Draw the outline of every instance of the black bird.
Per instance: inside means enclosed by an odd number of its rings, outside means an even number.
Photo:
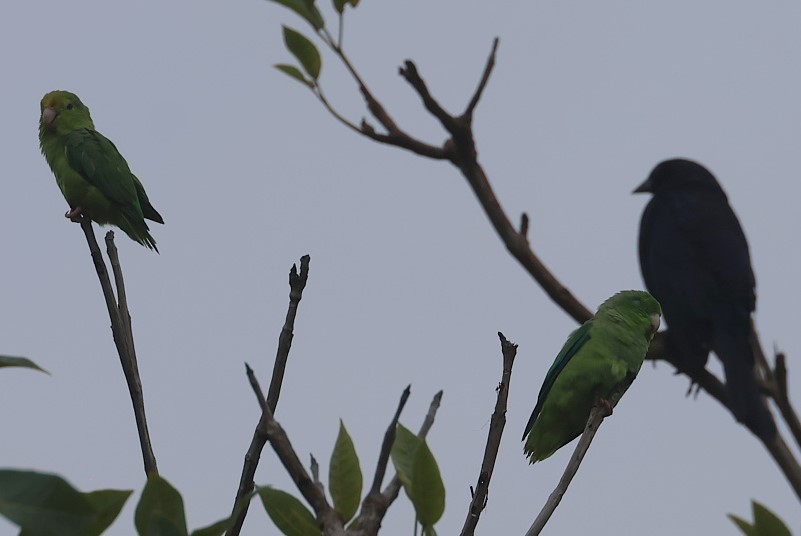
[[[681,372],[691,373],[705,368],[710,350],[715,352],[724,367],[728,400],[734,416],[760,438],[769,440],[777,433],[774,421],[761,396],[756,381],[751,316],[756,307],[755,282],[746,238],[724,192],[713,175],[699,163],[683,159],[671,159],[658,164],[645,182],[635,189],[634,193],[649,192],[653,194],[642,216],[639,238],[639,255],[642,274],[648,291],[660,301],[668,328],[668,351]]]

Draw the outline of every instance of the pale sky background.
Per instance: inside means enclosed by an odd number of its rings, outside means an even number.
[[[519,440],[546,371],[575,323],[555,305],[506,252],[457,169],[360,138],[335,122],[303,87],[271,67],[291,59],[282,44],[281,23],[309,33],[306,24],[288,10],[263,0],[73,1],[5,2],[0,9],[0,52],[5,110],[0,142],[5,172],[0,184],[3,274],[0,280],[0,353],[32,357],[53,376],[22,370],[0,370],[0,466],[58,472],[80,489],[137,489],[107,535],[128,535],[144,477],[132,412],[97,280],[81,230],[62,217],[67,207],[37,146],[39,99],[52,88],[74,90],[91,109],[97,128],[116,143],[167,222],[152,229],[162,255],[150,252],[118,233],[152,437],[160,471],[183,493],[191,529],[228,515],[259,411],[245,377],[243,361],[251,363],[266,388],[288,300],[287,272],[303,253],[313,258],[277,415],[304,463],[312,451],[325,470],[341,417],[351,432],[369,483],[386,425],[406,384],[412,383],[412,396],[401,421],[416,429],[435,391],[444,389],[444,400],[429,439],[447,486],[447,509],[437,528],[441,535],[460,530],[481,459],[502,367],[497,330],[518,344],[503,444],[478,534],[523,534],[555,485],[574,446],[529,467]],[[791,391],[801,405],[801,344],[797,322],[799,209],[798,155],[801,142],[801,7],[797,2],[633,1],[490,2],[365,0],[346,20],[346,47],[366,81],[404,128],[437,145],[445,136],[396,72],[403,59],[413,58],[435,95],[452,111],[461,110],[474,89],[494,36],[501,38],[496,71],[475,116],[479,156],[501,201],[514,221],[528,211],[532,246],[557,276],[591,309],[619,289],[643,287],[636,255],[637,228],[646,197],[629,195],[657,162],[676,155],[698,159],[720,179],[747,233],[758,283],[757,322],[768,350],[776,342],[788,355]],[[801,522],[800,503],[766,451],[708,395],[685,399],[686,381],[665,364],[647,366],[603,428],[546,532],[550,534],[738,534],[727,513],[749,517],[752,497],[769,506],[797,530]],[[332,103],[357,123],[365,112],[356,88],[330,54],[325,54],[322,81]],[[269,447],[257,472],[257,481],[297,493]],[[385,520],[383,534],[411,534],[413,512],[402,497]],[[253,502],[243,535],[278,534],[258,501]],[[321,3],[330,25],[336,23],[327,2]],[[0,536],[16,532],[0,519]]]

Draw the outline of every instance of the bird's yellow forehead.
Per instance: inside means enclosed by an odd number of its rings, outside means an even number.
[[[80,102],[76,95],[66,91],[60,90],[52,91],[44,95],[41,102],[41,109],[48,108],[48,107],[57,108],[61,105],[65,104],[67,101]]]

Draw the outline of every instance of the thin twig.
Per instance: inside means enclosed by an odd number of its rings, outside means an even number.
[[[586,427],[558,484],[547,500],[545,505],[527,532],[525,536],[536,536],[540,533],[560,502],[574,476],[577,472],[582,461],[598,429],[605,418],[611,414],[608,407],[594,406],[591,411]]]
[[[376,534],[389,507],[396,499],[402,486],[399,478],[396,473],[390,482],[380,494],[368,494],[362,504],[362,508],[356,520],[351,525],[360,527],[362,534]],[[424,439],[432,426],[444,392],[440,390],[433,398],[423,422],[418,432],[417,436]]]
[[[326,536],[336,536],[345,534],[342,521],[334,510],[328,503],[324,494],[308,474],[299,459],[284,430],[274,418],[268,403],[263,410],[262,415],[256,430],[256,434],[263,436],[263,441],[269,441],[273,450],[305,499],[313,508]]]
[[[401,413],[407,402],[410,395],[411,385],[407,385],[401,396],[394,415],[385,433],[380,452],[372,485],[367,495],[375,495],[380,494],[380,488],[384,478],[389,459],[396,435],[398,421]]]
[[[294,323],[299,303],[302,297],[302,293],[308,280],[310,256],[305,254],[300,260],[300,272],[298,272],[297,266],[293,264],[289,275],[290,293],[290,301],[284,325],[280,333],[277,352],[270,384],[266,400],[271,412],[275,412],[282,384],[287,361],[293,337]]]
[[[291,268],[289,277],[290,291],[290,299],[285,323],[279,336],[278,348],[267,398],[264,402],[260,401],[262,416],[257,426],[245,457],[232,515],[236,515],[236,519],[226,533],[226,536],[235,536],[239,535],[248,510],[248,503],[240,507],[243,498],[249,495],[254,487],[254,475],[259,462],[261,453],[267,441],[267,435],[262,428],[265,415],[268,411],[271,417],[274,413],[278,400],[293,336],[294,323],[298,307],[308,276],[310,257],[306,255],[301,258],[301,268],[299,274],[295,263]]]
[[[253,370],[248,363],[245,363],[246,369],[246,375],[253,391],[257,399],[260,408],[263,408],[266,403],[266,399],[265,398],[259,382],[258,381]]]
[[[473,113],[480,99],[487,84],[495,64],[497,50],[499,45],[499,39],[497,36],[493,41],[493,45],[483,73],[477,88],[466,109],[462,116],[469,123],[471,122]]]
[[[474,534],[480,516],[487,503],[489,486],[497,457],[503,430],[505,426],[507,404],[512,368],[516,354],[517,346],[506,339],[502,333],[498,332],[501,343],[503,362],[502,378],[497,390],[498,394],[494,411],[491,418],[487,442],[477,483],[473,492],[467,516],[461,532],[461,536],[469,536]]]
[[[459,127],[458,122],[455,117],[449,114],[430,93],[425,82],[420,76],[414,63],[410,60],[406,60],[403,67],[399,68],[399,73],[415,90],[422,100],[424,106],[429,113],[439,120],[443,127],[451,134]]]
[[[106,266],[104,261],[89,218],[83,217],[80,224],[86,238],[97,274],[100,281],[110,319],[113,338],[124,374],[132,403],[143,460],[146,475],[158,474],[157,464],[149,435],[146,418],[142,387],[137,364],[129,310],[128,310],[123,277],[116,247],[113,240],[114,235],[111,230],[106,234],[105,241],[114,276],[120,303],[115,296]]]
[[[784,352],[776,351],[775,354],[774,380],[776,389],[776,393],[774,399],[787,426],[793,436],[797,446],[801,448],[801,422],[789,399],[787,387],[787,377],[786,358]]]

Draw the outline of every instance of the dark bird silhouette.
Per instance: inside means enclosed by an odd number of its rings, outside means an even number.
[[[756,307],[755,282],[746,238],[724,192],[713,175],[700,164],[684,159],[671,159],[658,164],[645,182],[635,189],[634,193],[648,192],[653,194],[642,216],[639,238],[639,255],[642,274],[648,291],[660,301],[668,328],[667,349],[680,371],[692,374],[705,368],[710,350],[715,352],[724,367],[728,400],[734,416],[760,438],[769,440],[777,433],[774,421],[761,396],[756,381],[751,316]]]

